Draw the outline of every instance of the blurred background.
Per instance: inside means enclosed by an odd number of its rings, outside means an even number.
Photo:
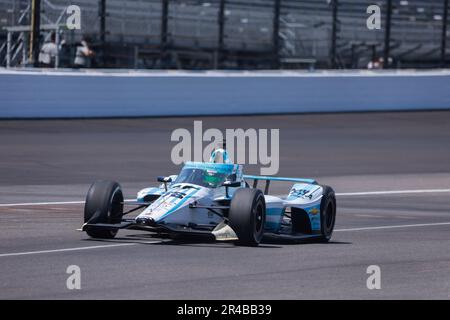
[[[353,0],[131,0],[0,0],[0,66],[9,67],[76,67],[197,70],[214,69],[244,69],[248,70],[269,69],[363,69],[398,68],[436,68],[448,66],[447,43],[448,0],[383,0],[375,1]],[[81,10],[81,29],[69,30],[66,24],[69,15],[66,10],[69,5],[77,5]],[[366,23],[370,15],[367,11],[369,5],[378,5],[381,10],[381,29],[369,30]],[[45,54],[51,56],[51,61],[46,61]],[[77,56],[84,59],[75,64]]]

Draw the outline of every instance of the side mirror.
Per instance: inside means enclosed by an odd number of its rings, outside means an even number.
[[[222,185],[223,186],[225,187],[225,194],[226,198],[229,198],[229,192],[228,194],[229,188],[230,187],[237,187],[241,186],[241,182],[239,181],[233,181],[227,180],[223,182]]]
[[[172,182],[172,178],[170,177],[158,176],[157,179],[158,182],[162,182],[164,185],[165,191],[169,190],[167,188],[167,183],[168,183]]]
[[[241,186],[241,182],[239,181],[227,181],[223,182],[222,186],[229,187],[237,187]]]
[[[168,183],[172,182],[172,178],[171,177],[159,176],[158,175],[157,180],[158,182],[167,183]]]

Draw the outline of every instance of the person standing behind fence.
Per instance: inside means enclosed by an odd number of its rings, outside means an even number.
[[[56,42],[55,44],[55,40],[56,38],[55,33],[52,33],[49,42],[45,42],[41,48],[39,55],[38,60],[40,67],[50,68],[55,66],[55,63],[56,57],[58,53],[58,48]]]
[[[89,48],[86,37],[85,39],[84,37],[81,42],[77,45],[76,49],[76,53],[74,62],[74,66],[77,68],[83,68],[90,67],[90,59],[94,54],[94,52]]]

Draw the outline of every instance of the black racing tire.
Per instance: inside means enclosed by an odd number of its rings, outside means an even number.
[[[117,182],[103,180],[94,182],[90,187],[86,197],[84,213],[84,222],[89,224],[102,223],[120,223],[123,215],[123,194],[120,186]],[[115,237],[117,233],[117,230],[109,230],[92,227],[87,227],[86,232],[90,237],[95,238],[111,239]]]
[[[334,228],[336,217],[336,199],[334,190],[330,186],[323,185],[323,196],[321,202],[320,208],[321,230],[321,235],[320,242],[328,242],[331,238]]]
[[[235,232],[239,239],[235,243],[242,246],[258,246],[264,234],[264,227],[266,216],[266,207],[263,193],[259,189],[241,188],[236,190],[231,201],[228,216],[230,226]]]

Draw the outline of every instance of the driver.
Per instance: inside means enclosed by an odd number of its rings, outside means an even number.
[[[214,187],[218,185],[221,181],[220,182],[220,177],[217,173],[216,171],[210,170],[205,170],[203,174],[203,182],[210,187]]]

